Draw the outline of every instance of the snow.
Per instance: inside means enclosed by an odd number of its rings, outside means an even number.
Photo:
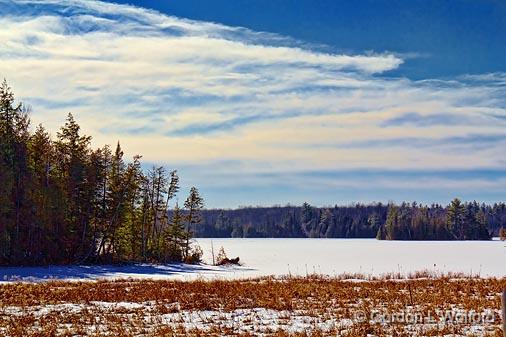
[[[381,241],[373,239],[306,239],[197,239],[204,252],[204,258],[211,262],[211,241],[216,253],[222,245],[229,257],[239,256],[243,265],[255,270],[234,270],[234,277],[242,277],[291,274],[303,276],[314,273],[335,276],[344,273],[358,273],[370,275],[380,275],[388,273],[399,273],[406,275],[412,272],[426,270],[438,273],[445,272],[459,272],[487,277],[506,277],[506,243],[498,240],[486,241]]]
[[[311,316],[302,311],[283,311],[261,308],[254,308],[250,309],[237,309],[229,312],[209,310],[203,311],[182,311],[177,313],[165,314],[161,316],[163,324],[181,324],[187,329],[192,329],[207,330],[218,321],[220,325],[242,332],[263,332],[275,330],[282,330],[292,333],[305,331],[312,328],[316,328],[324,331],[328,331],[337,326],[345,327],[351,325],[352,321],[348,319],[327,318],[316,316]]]
[[[297,311],[275,310],[263,308],[236,309],[231,311],[215,310],[182,310],[174,313],[162,314],[153,312],[153,303],[149,302],[143,303],[133,303],[123,302],[117,303],[91,302],[87,304],[74,304],[68,303],[64,304],[26,307],[10,307],[0,308],[0,313],[15,317],[30,314],[37,319],[42,319],[46,315],[57,313],[61,315],[70,314],[78,314],[84,311],[107,313],[114,313],[117,317],[128,316],[128,313],[115,313],[116,309],[120,308],[141,309],[143,320],[153,328],[160,325],[180,326],[188,330],[195,329],[206,331],[216,327],[233,329],[238,332],[254,332],[258,335],[270,331],[283,330],[289,332],[300,332],[315,328],[325,331],[338,327],[342,329],[349,327],[354,323],[351,319],[338,319],[329,315],[322,317],[313,314],[311,315],[301,310]],[[87,330],[106,330],[105,326],[89,326]]]
[[[186,265],[182,264],[162,265],[141,264],[114,266],[60,266],[38,267],[12,267],[0,268],[0,282],[25,281],[37,282],[55,279],[72,280],[86,280],[132,278],[192,280],[197,279],[228,279],[249,278],[273,275],[292,275],[303,276],[314,273],[335,276],[345,273],[351,274],[356,273],[379,276],[388,273],[399,273],[405,276],[412,272],[425,270],[433,273],[459,272],[487,277],[506,277],[506,267],[504,263],[506,251],[505,243],[497,240],[489,241],[380,241],[373,239],[196,239],[204,251],[204,262],[212,263],[211,246],[216,254],[222,245],[229,257],[239,256],[242,266],[221,267],[206,265]]]
[[[34,267],[6,267],[0,268],[0,282],[7,282],[20,281],[35,282],[57,280],[77,281],[81,280],[116,279],[125,279],[129,278],[140,279],[150,279],[161,280],[168,279],[189,280],[201,278],[216,278],[225,277],[230,273],[231,269],[225,267],[211,266],[203,264],[199,265],[175,264],[164,265],[146,264],[126,264],[124,265],[82,265],[60,266]],[[240,269],[246,270],[249,268],[240,267]]]
[[[44,319],[46,315],[51,316],[56,314],[61,318],[77,314],[93,312],[96,316],[96,322],[79,323],[80,331],[87,331],[89,335],[94,335],[97,331],[104,335],[115,335],[107,332],[109,328],[104,317],[116,316],[117,321],[127,322],[125,328],[131,328],[127,324],[136,323],[133,325],[146,324],[143,336],[148,332],[162,326],[181,327],[187,331],[195,329],[201,332],[213,331],[234,331],[233,335],[249,332],[259,336],[271,335],[272,332],[281,330],[289,333],[306,332],[316,329],[322,332],[347,331],[356,323],[354,319],[340,318],[331,310],[315,313],[313,309],[292,311],[261,308],[247,308],[228,311],[220,310],[178,310],[172,313],[161,314],[154,309],[154,302],[145,302],[141,303],[129,302],[108,303],[103,301],[77,304],[68,303],[53,305],[22,307],[13,306],[0,308],[0,315],[8,315],[13,318],[30,316],[38,320]],[[467,336],[471,334],[479,336],[485,336],[496,328],[495,322],[487,322],[483,321],[478,324],[461,324],[447,321],[442,317],[434,317],[433,321],[418,321],[404,325],[406,335],[413,336],[425,335],[422,331],[429,331],[433,328],[447,326],[460,328],[462,333],[450,336]],[[76,329],[73,325],[60,322],[57,327],[59,331]],[[387,329],[394,323],[386,321],[368,320],[372,324],[379,324]],[[0,333],[8,334],[7,330],[0,327]],[[134,311],[122,311],[117,309],[133,309]],[[174,304],[163,304],[169,308]],[[37,329],[36,323],[32,328]]]

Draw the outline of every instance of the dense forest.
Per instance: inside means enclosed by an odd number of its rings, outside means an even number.
[[[91,137],[82,135],[78,124],[70,114],[53,140],[41,124],[31,133],[28,111],[24,106],[16,103],[12,92],[5,81],[0,88],[0,265],[26,265],[136,261],[168,262],[173,261],[195,262],[200,259],[201,251],[191,245],[191,229],[201,221],[199,213],[203,206],[203,201],[196,188],[192,188],[182,210],[176,204],[169,219],[167,210],[179,188],[179,179],[176,171],[167,172],[164,167],[154,167],[146,172],[141,169],[140,156],[135,156],[129,163],[125,162],[119,142],[114,151],[108,146],[96,149],[90,148]]]
[[[321,208],[313,207],[306,203],[301,207],[292,206],[262,207],[250,207],[231,210],[203,210],[202,215],[202,223],[195,231],[196,237],[242,237],[253,238],[266,237],[307,238],[374,238],[380,225],[385,221],[388,208],[381,204],[373,205],[360,205],[345,207]]]
[[[506,223],[506,204],[500,203],[491,206],[474,202],[463,203],[456,198],[446,207],[437,204],[426,206],[415,203],[397,205],[380,203],[367,205],[359,204],[348,206],[339,206],[319,208],[313,207],[306,203],[302,206],[253,207],[230,210],[203,210],[202,215],[202,224],[195,229],[195,235],[199,237],[246,237],[250,238],[265,237],[310,238],[374,238],[390,240],[488,240],[491,236],[499,235],[499,231]]]

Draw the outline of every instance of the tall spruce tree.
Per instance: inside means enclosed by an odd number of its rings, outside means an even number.
[[[448,230],[455,238],[460,240],[464,239],[465,214],[466,210],[460,199],[456,198],[450,203],[448,208],[447,213],[446,221]]]
[[[188,234],[186,239],[185,250],[185,258],[188,258],[190,246],[189,241],[193,231],[195,225],[200,223],[202,221],[201,217],[200,212],[204,206],[204,201],[196,187],[192,187],[190,190],[190,194],[186,200],[184,205],[187,212],[186,218],[187,222],[187,230]]]

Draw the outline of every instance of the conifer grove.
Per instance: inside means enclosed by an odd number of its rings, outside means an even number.
[[[92,150],[91,137],[83,135],[78,124],[71,113],[53,140],[41,124],[32,133],[27,109],[21,103],[17,103],[5,79],[0,88],[0,265],[30,265],[88,263],[109,263],[142,261],[151,262],[197,262],[202,252],[191,244],[192,229],[200,223],[200,211],[203,207],[203,200],[196,188],[192,188],[182,210],[173,202],[179,189],[179,178],[176,171],[168,171],[163,167],[155,167],[146,171],[141,169],[140,155],[126,162],[119,142],[113,150],[108,146]],[[174,208],[169,218],[169,207]]]

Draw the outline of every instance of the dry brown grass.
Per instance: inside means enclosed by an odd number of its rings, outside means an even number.
[[[415,311],[424,315],[433,314],[438,310],[462,310],[480,312],[491,310],[495,316],[493,324],[485,324],[477,336],[500,336],[500,293],[506,286],[506,279],[452,278],[394,280],[386,279],[359,282],[314,276],[305,278],[266,278],[251,280],[223,281],[137,281],[131,280],[84,282],[13,283],[0,286],[0,335],[13,336],[71,336],[78,335],[99,336],[103,335],[120,336],[144,335],[149,336],[255,336],[261,334],[271,336],[365,336],[369,334],[377,336],[442,336],[446,334],[469,335],[471,323],[445,324],[421,324],[381,323],[370,321],[359,322],[355,319],[358,312],[365,313],[366,318],[379,309],[384,313]],[[269,324],[262,324],[257,316],[253,315],[234,323],[227,314],[241,309],[252,310],[257,308],[271,309],[278,313],[277,320],[282,328],[276,328]],[[294,316],[303,317],[311,322],[309,327],[288,331]],[[336,323],[322,328],[323,321]],[[210,318],[204,311],[218,312]],[[251,331],[245,331],[244,326],[249,326]]]

